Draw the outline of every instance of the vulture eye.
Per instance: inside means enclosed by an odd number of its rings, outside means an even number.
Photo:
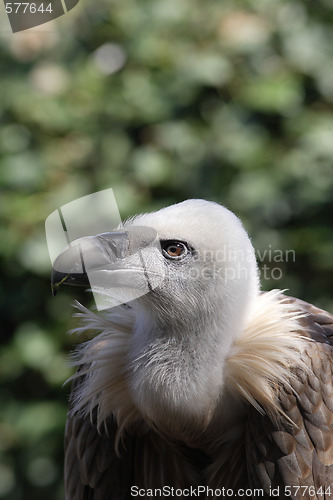
[[[164,256],[169,259],[175,260],[179,260],[184,257],[189,253],[189,250],[186,244],[182,242],[173,240],[168,240],[166,241],[162,241],[161,244],[162,251]]]

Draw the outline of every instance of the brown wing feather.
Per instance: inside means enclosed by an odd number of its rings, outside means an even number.
[[[297,372],[292,382],[292,391],[282,386],[278,392],[282,408],[296,425],[293,425],[285,419],[276,420],[260,415],[252,409],[249,414],[246,439],[247,458],[252,487],[261,486],[267,495],[273,487],[278,492],[280,498],[290,496],[296,500],[333,499],[333,318],[331,314],[301,300],[290,298],[296,309],[309,314],[301,320],[303,328],[302,334],[312,339],[304,353],[310,373]]]
[[[115,451],[115,440],[117,425],[113,419],[109,419],[105,427],[98,431],[95,416],[83,418],[77,415],[68,416],[65,438],[65,482],[66,500],[128,500],[133,497],[130,493],[131,485],[140,488],[162,488],[166,485],[176,488],[183,488],[203,484],[194,451],[168,441],[152,430],[140,431],[124,435],[118,456]]]
[[[289,303],[294,304],[295,310],[299,310],[307,315],[300,321],[303,327],[302,334],[308,336],[318,342],[327,343],[333,346],[333,316],[332,314],[313,305],[303,300],[291,297],[286,297]]]
[[[107,435],[105,428],[98,432],[96,427],[95,418],[82,418],[75,415],[68,417],[65,436],[65,482],[66,500],[96,500],[115,499],[124,500],[129,498],[129,489],[130,485],[129,478],[133,476],[132,467],[132,459],[134,452],[132,441],[126,441],[127,450],[122,460],[115,454],[114,445],[116,426],[110,418]]]

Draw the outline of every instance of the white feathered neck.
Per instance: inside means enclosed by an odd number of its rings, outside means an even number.
[[[276,396],[276,388],[279,383],[287,384],[290,379],[290,367],[297,366],[304,368],[301,354],[304,348],[304,340],[299,322],[301,315],[295,311],[280,291],[276,290],[259,295],[251,316],[244,331],[234,343],[226,359],[224,370],[224,390],[229,391],[236,399],[246,401],[260,411],[273,412],[281,412]],[[76,315],[81,318],[81,326],[73,331],[78,335],[91,330],[98,335],[79,347],[73,364],[82,368],[73,378],[86,376],[75,392],[72,411],[88,415],[98,405],[98,423],[100,427],[110,415],[114,414],[119,427],[118,438],[130,426],[143,420],[143,416],[134,403],[127,381],[126,374],[131,334],[135,320],[133,310],[129,308],[119,307],[112,312],[104,315],[93,313],[77,302],[76,306],[79,311]],[[203,425],[208,425],[210,417]]]

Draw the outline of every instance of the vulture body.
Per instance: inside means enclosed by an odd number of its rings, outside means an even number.
[[[95,313],[77,303],[77,315],[82,319],[77,332],[93,331],[95,336],[78,348],[75,359],[78,369],[74,378],[65,439],[65,476],[66,500],[128,500],[134,498],[254,498],[333,499],[333,316],[303,301],[285,296],[281,291],[260,292],[257,266],[251,242],[238,218],[224,207],[204,200],[188,200],[150,214],[143,214],[128,220],[114,232],[81,239],[65,249],[54,264],[53,287],[61,283],[84,284],[86,270],[79,271],[73,247],[78,244],[90,267],[100,276],[100,289],[110,303],[110,309]]]

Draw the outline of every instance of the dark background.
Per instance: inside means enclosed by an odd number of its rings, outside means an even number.
[[[49,285],[50,265],[44,233],[45,218],[61,205],[101,189],[113,188],[122,218],[196,196],[222,202],[241,217],[258,252],[261,269],[266,265],[262,288],[288,288],[290,293],[332,311],[333,255],[333,1],[253,0],[128,0],[98,1],[81,3],[67,15],[39,29],[17,34],[0,33],[0,217],[0,295],[1,317],[0,362],[0,497],[9,500],[63,500],[62,469],[62,444],[69,386],[61,387],[71,373],[67,356],[77,340],[65,333],[76,325],[71,306],[74,296],[89,304],[89,293],[64,289],[52,299]]]

